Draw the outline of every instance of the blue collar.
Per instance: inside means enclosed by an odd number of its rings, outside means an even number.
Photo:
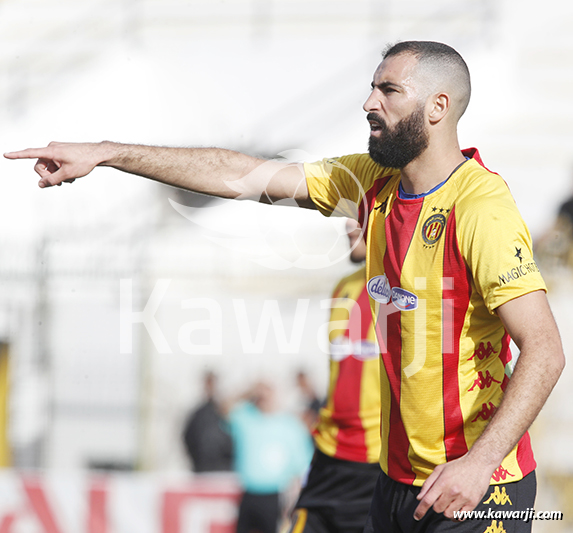
[[[465,160],[457,166],[446,179],[434,187],[430,190],[424,193],[419,194],[415,194],[407,193],[403,188],[401,180],[399,184],[398,197],[401,199],[406,199],[406,200],[422,198],[436,191],[444,185],[449,179],[469,158],[467,156]]]

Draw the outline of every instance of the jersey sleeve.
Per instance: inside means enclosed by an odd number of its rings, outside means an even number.
[[[537,290],[546,290],[545,284],[533,256],[531,235],[521,216],[505,182],[497,175],[488,174],[480,176],[480,182],[474,194],[465,198],[457,205],[464,214],[459,218],[458,234],[462,250],[477,290],[481,295],[489,312],[494,314],[496,308],[510,300]]]
[[[372,161],[368,154],[355,154],[332,159],[325,159],[318,162],[305,164],[304,169],[310,197],[321,213],[326,216],[342,216],[357,219],[359,205],[363,201],[365,194],[373,185],[376,179],[381,176],[384,169]]]

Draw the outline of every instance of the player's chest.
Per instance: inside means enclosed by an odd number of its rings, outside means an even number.
[[[455,232],[455,215],[454,202],[443,195],[433,199],[428,197],[410,201],[404,201],[395,198],[395,195],[390,195],[386,198],[381,198],[370,214],[368,232],[368,255],[369,275],[375,275],[385,273],[400,277],[409,272],[413,276],[434,275],[442,268],[445,255],[454,247],[458,247]]]

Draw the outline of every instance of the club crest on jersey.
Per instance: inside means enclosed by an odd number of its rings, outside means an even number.
[[[387,277],[383,273],[383,275],[376,276],[370,279],[367,284],[367,291],[371,298],[380,303],[385,304],[389,303],[392,297],[392,291]]]
[[[444,215],[440,214],[434,214],[427,219],[423,225],[422,230],[422,236],[425,244],[429,246],[433,246],[440,238],[444,230],[446,223],[446,219]]]
[[[393,287],[392,290],[392,302],[399,310],[404,311],[409,311],[417,309],[418,305],[418,297],[414,294],[406,290],[399,287]]]

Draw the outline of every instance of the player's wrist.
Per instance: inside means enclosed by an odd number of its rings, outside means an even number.
[[[474,463],[480,466],[484,471],[488,471],[491,475],[501,464],[507,454],[502,451],[495,445],[482,442],[478,439],[472,448],[468,451],[467,458]]]
[[[122,144],[110,141],[102,141],[97,144],[97,166],[107,166],[118,167],[125,155],[127,145]]]

